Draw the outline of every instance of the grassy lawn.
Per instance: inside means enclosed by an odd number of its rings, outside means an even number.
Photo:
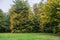
[[[15,34],[11,33],[0,33],[0,40],[60,40],[60,37],[59,36],[55,36],[50,34],[42,33],[13,33]]]

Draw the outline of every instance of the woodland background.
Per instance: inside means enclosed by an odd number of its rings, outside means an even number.
[[[34,4],[33,9],[31,9],[30,5],[29,5],[27,0],[26,1],[22,0],[16,0],[12,2],[14,2],[14,3],[10,9],[7,13],[4,13],[0,8],[0,33],[38,33],[42,32],[47,33],[51,33],[58,34],[56,33],[60,34],[60,0],[47,0],[47,2],[43,2],[43,0],[38,4]]]

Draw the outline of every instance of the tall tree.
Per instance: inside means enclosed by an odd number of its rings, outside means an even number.
[[[35,20],[39,22],[37,22],[39,25],[40,31],[43,32],[43,28],[44,26],[43,25],[45,22],[44,18],[45,19],[44,11],[44,7],[43,0],[38,4],[35,4],[33,8],[34,8],[35,18],[36,16]]]
[[[15,32],[13,31],[18,32],[22,32],[27,31],[27,27],[26,22],[28,21],[28,17],[30,12],[28,11],[30,11],[29,4],[28,5],[27,1],[21,0],[15,0],[14,3],[14,4],[10,10],[10,26],[11,32]]]
[[[48,0],[45,6],[45,10],[44,8],[46,14],[49,19],[49,25],[54,33],[56,33],[56,32],[58,29],[58,24],[60,23],[59,19],[60,20],[59,14],[60,16],[59,12],[60,14],[59,10],[60,12],[60,1],[58,0]]]

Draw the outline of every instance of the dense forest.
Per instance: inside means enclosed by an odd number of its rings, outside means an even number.
[[[38,4],[34,4],[32,10],[31,8],[28,2],[29,1],[20,0],[17,0],[13,1],[14,3],[7,13],[4,13],[0,8],[0,33],[38,33],[42,32],[47,33],[60,33],[60,0],[47,0],[47,2],[43,2],[45,1],[43,0]]]

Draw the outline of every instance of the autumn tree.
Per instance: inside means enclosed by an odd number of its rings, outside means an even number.
[[[49,22],[45,24],[47,25],[44,27],[47,27],[47,31],[49,28],[51,32],[52,30],[54,34],[55,33],[57,32],[58,29],[59,31],[58,26],[60,22],[59,19],[60,21],[59,17],[60,13],[59,15],[60,11],[59,13],[60,7],[59,1],[60,2],[59,0],[47,0],[47,3],[45,4],[44,11],[47,17]]]
[[[50,4],[48,3],[51,7],[51,11],[52,15],[51,13],[51,18],[54,18],[52,20],[58,23],[56,23],[54,29],[54,33],[56,33],[58,29],[59,31],[60,29],[57,28],[60,28],[58,25],[60,25],[60,20],[59,22],[60,18],[59,15],[60,17],[60,11],[59,13],[60,9],[60,1],[58,0],[51,1],[53,0],[49,1],[51,0],[47,1],[51,3]]]

